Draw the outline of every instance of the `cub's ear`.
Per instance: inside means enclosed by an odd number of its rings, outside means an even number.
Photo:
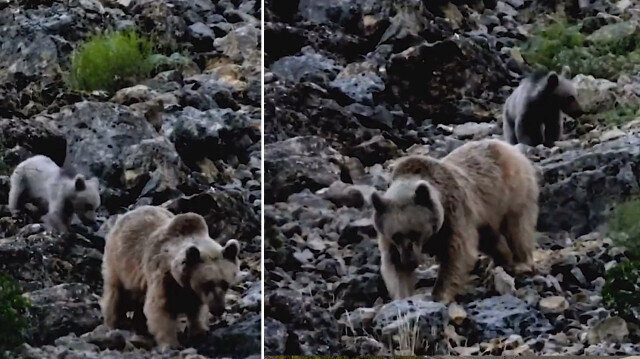
[[[78,191],[82,191],[86,189],[86,184],[85,179],[83,175],[77,175],[75,179],[75,190]]]
[[[559,79],[558,75],[554,72],[551,72],[547,78],[547,82],[545,88],[546,91],[553,91],[557,87],[559,83]]]
[[[179,214],[173,218],[169,225],[168,232],[169,236],[182,236],[194,234],[208,235],[208,228],[206,223],[203,217],[197,214],[193,213],[188,213],[184,214]]]
[[[387,200],[382,197],[377,191],[374,191],[371,195],[371,202],[376,212],[380,213],[384,213],[386,210],[388,206]]]
[[[427,184],[423,183],[417,186],[415,191],[414,202],[417,205],[423,206],[428,208],[432,208],[433,204],[429,188]]]
[[[232,239],[228,241],[227,242],[223,249],[223,257],[228,260],[234,262],[237,260],[237,257],[239,253],[240,247],[240,245],[238,241],[234,239]]]
[[[200,262],[201,262],[201,258],[199,249],[195,246],[191,246],[186,250],[185,259],[185,265],[187,266],[191,266]]]

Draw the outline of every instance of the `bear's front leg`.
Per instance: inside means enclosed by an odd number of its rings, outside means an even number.
[[[176,318],[167,311],[167,296],[161,284],[151,284],[147,291],[143,310],[147,320],[147,326],[149,331],[154,337],[157,343],[162,350],[179,347],[178,336],[178,328]]]
[[[402,299],[412,296],[414,292],[415,280],[415,270],[410,271],[401,269],[393,262],[392,258],[390,244],[383,239],[379,239],[379,245],[381,256],[381,274],[390,297],[394,300]]]
[[[455,234],[451,237],[448,252],[446,255],[440,257],[440,267],[435,285],[433,291],[434,300],[447,304],[455,300],[455,296],[461,293],[462,289],[466,283],[469,275],[477,260],[478,256],[478,234],[475,228],[466,232]]]
[[[207,305],[201,304],[197,309],[192,312],[188,312],[189,327],[190,335],[193,339],[198,340],[204,336],[208,329],[209,315],[209,309]]]

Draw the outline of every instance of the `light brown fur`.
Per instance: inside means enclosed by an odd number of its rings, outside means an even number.
[[[530,161],[513,146],[497,140],[485,140],[466,144],[457,149],[441,160],[425,157],[411,156],[398,161],[392,177],[392,183],[399,181],[406,183],[421,181],[430,184],[432,202],[442,205],[443,217],[442,225],[428,238],[422,238],[419,248],[435,256],[441,265],[433,294],[436,300],[450,302],[461,292],[469,273],[475,264],[479,249],[492,256],[497,263],[516,272],[532,271],[532,255],[535,245],[535,228],[538,212],[538,187],[534,169]],[[400,265],[394,265],[389,251],[394,244],[390,238],[393,224],[401,216],[415,216],[415,222],[429,220],[430,214],[403,212],[401,206],[395,217],[385,218],[384,210],[376,212],[375,220],[382,259],[381,272],[392,298],[397,299],[412,295],[415,283],[413,269],[403,270]],[[388,191],[386,197],[378,200],[382,207],[394,205]],[[399,228],[412,226],[403,223]]]
[[[238,268],[237,254],[239,248],[236,240],[230,240],[224,248],[209,237],[206,223],[201,216],[191,213],[176,216],[162,207],[143,206],[119,218],[107,236],[103,264],[104,294],[101,302],[105,323],[110,328],[126,328],[126,312],[134,311],[133,328],[139,331],[148,330],[162,347],[174,347],[178,345],[177,315],[181,313],[187,314],[191,334],[202,335],[208,328],[208,311],[214,311],[219,315],[224,307],[224,293],[235,278]],[[190,250],[198,253],[197,259],[188,255]],[[224,288],[216,288],[219,283],[224,283]]]

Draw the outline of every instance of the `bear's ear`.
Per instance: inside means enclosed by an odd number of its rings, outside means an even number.
[[[82,191],[86,189],[86,184],[84,176],[80,175],[77,175],[75,179],[75,190],[78,191]]]
[[[551,91],[555,90],[559,83],[559,79],[558,75],[554,72],[551,72],[547,78],[547,82],[545,88],[545,90],[550,92]]]
[[[185,265],[189,267],[200,262],[201,262],[201,258],[199,249],[195,246],[191,246],[186,250],[185,257]]]
[[[376,212],[381,213],[385,212],[387,208],[387,201],[376,191],[374,191],[371,195],[371,202]]]
[[[208,235],[208,228],[206,223],[203,217],[197,214],[193,213],[187,213],[185,214],[180,214],[173,218],[169,225],[168,232],[170,236],[183,236],[193,234],[204,234]]]
[[[415,191],[414,202],[417,205],[423,206],[428,208],[432,208],[433,204],[431,197],[429,188],[427,184],[423,183],[417,186]]]
[[[227,242],[223,249],[223,257],[228,260],[234,262],[235,262],[239,253],[240,247],[239,243],[236,239],[232,239],[228,241]]]

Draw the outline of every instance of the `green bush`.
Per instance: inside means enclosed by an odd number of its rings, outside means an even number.
[[[574,74],[580,73],[613,80],[617,79],[618,75],[623,72],[632,70],[640,64],[640,33],[631,30],[623,24],[617,24],[621,29],[613,28],[608,29],[617,36],[598,36],[592,34],[591,38],[581,32],[581,25],[569,23],[564,17],[555,16],[549,24],[539,27],[535,30],[530,40],[522,45],[522,55],[526,62],[533,66],[549,70],[561,71],[564,66],[568,66]]]
[[[9,350],[21,344],[24,340],[24,335],[27,325],[24,315],[29,305],[27,300],[21,295],[21,291],[18,285],[14,282],[12,278],[4,274],[0,274],[0,356],[3,350]]]
[[[615,267],[607,271],[602,293],[604,304],[618,315],[626,320],[631,321],[640,322],[640,261],[633,261],[619,264]]]
[[[638,111],[639,109],[638,105],[632,104],[616,104],[614,108],[608,110],[598,114],[599,119],[606,125],[621,126],[630,121],[635,120],[638,116]]]
[[[617,205],[608,218],[608,233],[615,245],[626,248],[630,261],[619,264],[607,271],[602,292],[603,300],[606,306],[627,320],[640,321],[640,266],[640,211],[640,200],[631,200]]]
[[[134,84],[138,81],[149,76],[153,68],[152,56],[154,47],[151,41],[133,31],[119,31],[95,36],[79,47],[71,56],[71,65],[69,82],[71,87],[76,90],[86,91],[103,90],[111,92],[123,87]]]
[[[608,218],[608,234],[616,245],[622,247],[626,248],[632,260],[640,260],[640,199],[634,199],[625,202],[619,203],[611,213]]]

